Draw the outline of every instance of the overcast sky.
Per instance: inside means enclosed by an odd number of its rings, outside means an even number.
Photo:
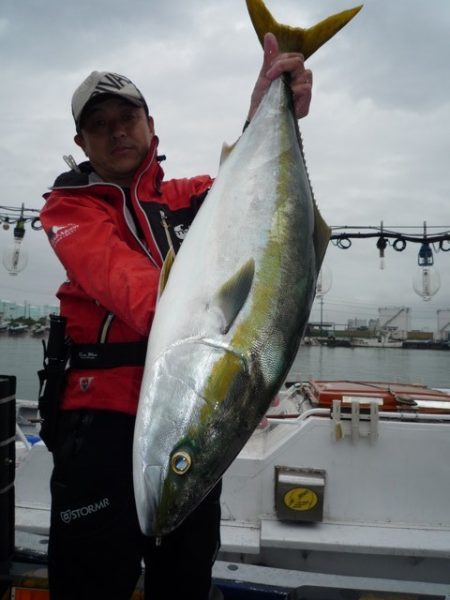
[[[0,7],[1,89],[0,95],[1,205],[39,209],[43,203],[42,194],[66,167],[61,155],[72,154],[80,162],[84,157],[73,141],[74,129],[69,106],[73,91],[92,70],[110,70],[129,76],[146,96],[160,140],[160,152],[168,156],[163,166],[167,177],[189,176],[204,173],[216,174],[222,141],[233,142],[239,135],[247,112],[249,97],[261,63],[262,52],[251,25],[244,0],[78,0],[72,3],[53,0],[3,0]],[[377,226],[382,221],[390,229],[427,225],[430,233],[450,229],[449,203],[450,199],[450,0],[366,0],[360,14],[340,33],[307,62],[315,75],[311,114],[300,122],[308,167],[318,205],[326,221],[333,226]],[[436,329],[436,311],[450,308],[450,253],[435,252],[435,266],[441,275],[441,290],[428,302],[424,302],[413,292],[412,281],[417,265],[418,244],[409,244],[403,253],[386,248],[386,269],[380,270],[375,240],[356,240],[346,252],[330,244],[325,262],[333,280],[323,304],[324,319],[343,322],[352,317],[367,319],[378,316],[378,306],[411,306],[413,327]],[[51,251],[44,234],[27,228],[24,244],[29,252],[28,268],[13,278],[0,265],[0,298],[38,304],[53,303],[55,291],[64,278],[64,272]],[[267,0],[267,5],[278,21],[304,27],[357,4],[344,0]],[[12,240],[12,231],[0,231],[0,250]],[[319,319],[319,305],[316,301],[311,318]]]

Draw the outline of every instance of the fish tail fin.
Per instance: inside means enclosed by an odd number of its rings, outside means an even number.
[[[276,21],[270,13],[262,0],[246,0],[248,11],[258,37],[263,46],[264,35],[268,32],[272,32],[277,39],[281,52],[298,52],[302,53],[305,59],[312,55],[315,51],[332,37],[350,21],[361,9],[362,5],[356,7],[333,15],[323,20],[310,28],[305,29],[281,24]]]

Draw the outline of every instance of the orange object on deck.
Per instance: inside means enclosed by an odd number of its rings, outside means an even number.
[[[49,600],[49,591],[40,589],[18,588],[16,587],[12,589],[12,593],[11,598],[14,600]]]
[[[366,400],[379,400],[379,411],[391,411],[400,412],[409,411],[414,412],[450,414],[450,394],[443,391],[433,389],[420,384],[412,384],[366,381],[349,381],[341,380],[335,381],[311,380],[302,388],[313,405],[323,408],[330,408],[334,400],[349,401],[353,398],[362,398]]]

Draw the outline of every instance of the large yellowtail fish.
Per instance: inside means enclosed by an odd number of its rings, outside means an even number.
[[[297,352],[313,301],[317,277],[329,239],[329,229],[316,207],[304,162],[297,121],[293,113],[289,87],[280,78],[273,82],[248,128],[222,162],[215,182],[196,218],[168,274],[168,260],[162,272],[162,289],[150,337],[135,429],[133,470],[136,502],[141,529],[146,535],[161,536],[175,529],[211,490],[240,451],[264,415],[288,373]],[[296,29],[276,24],[260,0],[247,0],[250,15],[261,41],[267,30],[276,34],[281,50],[297,50],[308,56],[350,20],[359,8],[336,15],[309,29]]]

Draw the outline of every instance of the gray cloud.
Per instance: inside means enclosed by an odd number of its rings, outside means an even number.
[[[65,167],[61,155],[72,152],[79,161],[84,158],[72,140],[74,133],[69,104],[73,90],[92,69],[110,69],[129,75],[145,93],[155,119],[161,150],[169,157],[164,166],[168,177],[206,173],[216,174],[222,141],[232,142],[240,134],[254,80],[260,67],[261,50],[247,16],[244,0],[184,0],[134,0],[129,3],[107,0],[68,2],[21,0],[5,0],[0,13],[0,51],[3,58],[0,104],[2,204],[42,207],[42,194]],[[308,61],[315,74],[312,113],[301,122],[308,165],[317,200],[324,217],[331,225],[421,225],[425,220],[430,225],[450,226],[446,204],[450,195],[448,169],[450,118],[449,36],[450,6],[447,0],[366,0],[360,14],[331,42]],[[388,248],[386,271],[379,271],[375,242],[357,242],[346,252],[331,246],[327,257],[333,272],[333,285],[325,300],[327,314],[336,320],[361,314],[377,316],[377,306],[396,304],[411,306],[419,322],[434,327],[436,309],[450,307],[449,256],[442,253],[435,256],[442,280],[441,291],[428,303],[422,303],[411,289],[411,279],[416,266],[418,248],[410,247],[400,254]],[[28,269],[13,279],[0,269],[0,297],[43,303],[51,301],[64,275],[43,234],[28,230],[25,241],[31,253]],[[355,4],[338,0],[282,0],[266,0],[277,20],[305,26]],[[6,243],[7,233],[0,230],[0,245]]]

